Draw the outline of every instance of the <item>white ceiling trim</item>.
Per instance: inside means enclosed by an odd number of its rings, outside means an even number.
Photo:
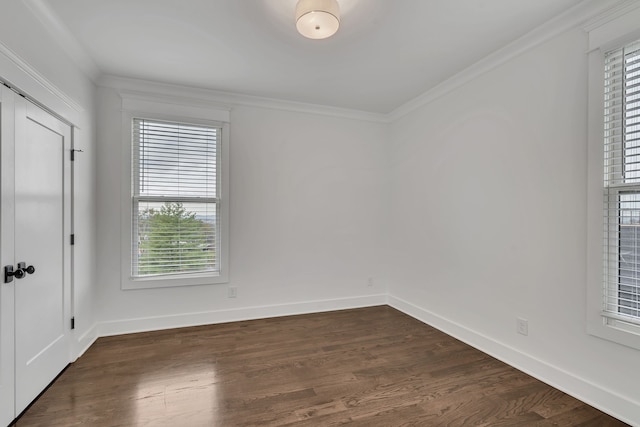
[[[216,104],[188,99],[183,97],[178,98],[141,92],[125,91],[119,91],[122,102],[122,110],[130,112],[143,114],[150,113],[174,116],[179,116],[185,119],[195,119],[227,123],[230,122],[230,108]]]
[[[588,20],[583,27],[585,31],[589,32],[604,25],[605,24],[613,20],[629,13],[640,7],[640,0],[625,0],[619,4],[600,14]]]
[[[506,62],[567,31],[581,26],[598,16],[615,14],[620,7],[628,7],[630,3],[638,4],[639,0],[624,1],[618,0],[585,0],[506,46],[496,51],[462,71],[454,75],[440,84],[399,107],[387,115],[387,120],[391,122],[399,119],[417,109],[430,103],[486,73]]]
[[[190,102],[201,102],[209,105],[214,104],[226,109],[235,106],[247,106],[270,109],[329,116],[348,119],[381,123],[387,123],[387,115],[315,104],[311,104],[238,94],[184,86],[107,75],[103,75],[97,81],[97,85],[115,89],[120,92],[145,93],[151,93],[175,99],[181,98]]]
[[[640,37],[640,28],[638,24],[640,21],[640,0],[634,0],[632,1],[627,1],[621,5],[589,22],[583,29],[589,34],[589,53],[597,49],[601,49],[605,51],[636,40]]]
[[[41,22],[43,26],[51,35],[56,42],[80,69],[83,73],[87,75],[92,81],[96,82],[102,72],[85,50],[71,33],[66,26],[47,4],[44,0],[23,0],[36,18]]]
[[[640,0],[585,0],[506,46],[493,53],[387,114],[361,111],[328,106],[224,92],[207,89],[180,86],[149,81],[104,75],[78,42],[44,0],[23,0],[55,38],[60,45],[74,60],[78,65],[96,84],[121,90],[153,92],[170,96],[186,96],[191,99],[197,99],[230,105],[241,105],[346,118],[374,122],[390,123],[460,87],[508,61],[562,33],[577,27],[597,26],[604,20],[610,20],[638,6]]]
[[[85,110],[82,106],[66,94],[0,41],[0,69],[3,69],[2,81],[19,92],[24,95],[33,102],[49,110],[69,123],[77,126],[79,121],[78,116]]]

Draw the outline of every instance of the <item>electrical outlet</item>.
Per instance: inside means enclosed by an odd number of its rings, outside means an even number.
[[[528,320],[520,318],[517,318],[517,332],[522,335],[527,336],[528,334]]]
[[[367,287],[373,287],[373,278],[371,277],[370,276],[367,280]]]
[[[237,296],[237,288],[235,287],[228,287],[228,298],[236,298]]]

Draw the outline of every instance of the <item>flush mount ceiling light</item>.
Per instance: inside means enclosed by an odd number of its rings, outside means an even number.
[[[340,22],[339,6],[336,0],[299,0],[296,7],[296,28],[303,36],[313,39],[322,39],[330,37],[337,32]]]

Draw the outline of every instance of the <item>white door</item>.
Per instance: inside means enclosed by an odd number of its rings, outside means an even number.
[[[0,282],[0,426],[6,426],[16,417],[15,412],[14,333],[14,289],[15,281],[8,283],[4,283],[4,265],[14,265],[13,254],[14,212],[13,196],[14,190],[14,175],[13,162],[9,160],[14,158],[14,146],[13,142],[15,138],[14,101],[15,94],[0,84],[0,238],[0,268],[2,275]]]
[[[11,159],[2,160],[2,165],[13,170],[13,235],[2,236],[2,241],[13,238],[12,257],[3,257],[8,266],[13,261],[14,270],[23,266],[24,277],[15,276],[11,283],[2,285],[12,287],[13,301],[14,354],[15,374],[14,382],[15,396],[14,417],[20,414],[64,368],[70,361],[70,248],[69,240],[70,218],[70,162],[68,157],[71,143],[71,127],[20,96],[14,96],[15,114],[15,134],[12,165],[7,165]]]

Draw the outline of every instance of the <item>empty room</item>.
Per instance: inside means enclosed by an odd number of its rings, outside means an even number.
[[[0,426],[402,426],[588,426],[640,425],[640,0],[0,0],[0,258],[4,274],[0,289]]]

